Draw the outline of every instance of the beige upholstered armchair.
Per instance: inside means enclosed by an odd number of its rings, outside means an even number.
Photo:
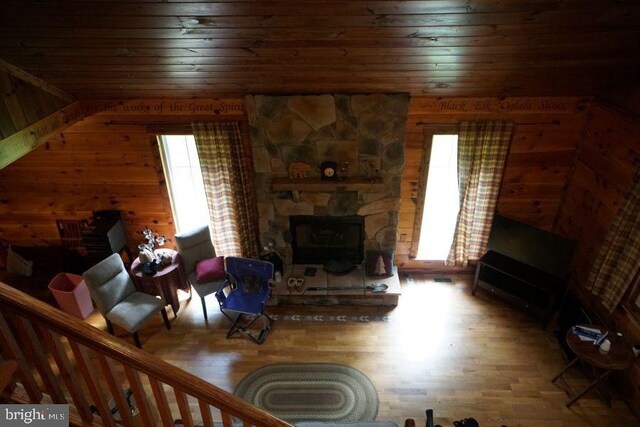
[[[166,328],[170,330],[170,325],[165,308],[165,303],[163,299],[141,292],[137,291],[130,276],[125,267],[120,255],[116,253],[110,256],[83,273],[84,280],[98,309],[106,320],[109,333],[114,334],[113,324],[120,326],[133,335],[134,342],[137,347],[141,348],[140,340],[137,332],[145,321],[156,313],[161,312]]]

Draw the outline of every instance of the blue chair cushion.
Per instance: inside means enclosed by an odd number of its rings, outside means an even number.
[[[222,304],[223,309],[250,314],[257,314],[261,313],[268,298],[268,290],[256,293],[243,293],[240,289],[236,288],[228,294]]]

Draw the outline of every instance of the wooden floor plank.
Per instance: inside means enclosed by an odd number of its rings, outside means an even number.
[[[401,278],[403,291],[398,308],[289,306],[269,307],[268,312],[276,316],[273,328],[263,345],[259,346],[243,337],[224,339],[229,323],[218,311],[214,300],[209,301],[209,324],[204,322],[199,301],[187,302],[187,294],[182,294],[181,310],[170,331],[165,330],[160,319],[151,321],[140,331],[145,350],[220,387],[232,392],[243,377],[258,368],[269,364],[289,362],[323,362],[349,365],[365,373],[373,381],[379,396],[378,420],[390,420],[402,425],[406,418],[414,418],[418,424],[424,424],[424,410],[433,407],[437,423],[448,426],[458,419],[472,417],[477,419],[482,427],[569,427],[602,426],[631,427],[639,424],[619,395],[610,408],[594,393],[590,393],[569,409],[564,406],[567,398],[562,389],[549,381],[566,363],[552,330],[543,330],[537,320],[481,292],[474,297],[470,293],[471,276],[453,276],[454,284],[434,283],[429,275],[414,275],[411,281]],[[588,384],[587,370],[576,369],[568,372],[567,376],[573,387],[578,389]],[[105,328],[103,319],[93,315],[86,320],[101,328]],[[348,321],[327,321],[328,317],[338,315],[356,319]],[[296,320],[292,315],[316,315],[318,320]],[[173,393],[167,393],[173,413],[178,413]],[[213,411],[214,420],[221,421],[219,412]],[[369,316],[369,321],[360,321],[360,316]],[[194,403],[195,417],[200,415]]]

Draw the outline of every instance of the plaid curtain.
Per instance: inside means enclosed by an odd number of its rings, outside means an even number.
[[[458,143],[458,181],[460,197],[460,208],[453,240],[446,264],[463,267],[471,260],[478,260],[485,251],[490,231],[509,145],[513,131],[513,123],[501,121],[485,121],[481,122],[461,122]]]
[[[616,308],[640,267],[640,169],[636,174],[631,188],[617,214],[609,231],[604,243],[600,248],[597,256],[588,277],[586,287],[595,295],[600,297],[602,305],[611,312]]]
[[[257,202],[252,174],[252,164],[248,155],[248,151],[243,142],[240,127],[237,122],[217,122],[215,123],[193,123],[192,126],[198,152],[210,217],[213,242],[217,254],[224,256],[235,256],[253,258],[258,258],[257,223],[258,225]]]

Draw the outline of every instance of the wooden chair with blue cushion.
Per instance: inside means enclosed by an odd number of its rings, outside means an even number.
[[[158,312],[161,312],[166,328],[170,330],[170,325],[165,308],[165,303],[163,299],[141,292],[137,291],[129,274],[119,254],[115,253],[110,256],[83,273],[84,280],[96,305],[106,321],[109,332],[114,335],[113,324],[115,323],[133,335],[135,345],[141,349],[141,344],[137,332],[145,321]]]
[[[219,274],[210,275],[200,280],[198,278],[198,267],[199,263],[218,258],[221,260],[221,257],[217,257],[211,239],[209,227],[205,225],[190,231],[175,235],[175,239],[185,273],[190,284],[201,299],[203,314],[206,322],[208,319],[205,297],[216,292],[225,279],[224,270],[224,266],[222,263]]]
[[[271,327],[273,319],[263,312],[271,295],[271,281],[273,276],[274,266],[270,262],[244,258],[232,257],[227,257],[225,261],[226,265],[227,279],[218,290],[215,295],[219,303],[221,311],[232,323],[226,337],[228,338],[239,332],[251,339],[258,344],[262,344]],[[257,337],[247,329],[259,319],[263,319],[265,323]]]

